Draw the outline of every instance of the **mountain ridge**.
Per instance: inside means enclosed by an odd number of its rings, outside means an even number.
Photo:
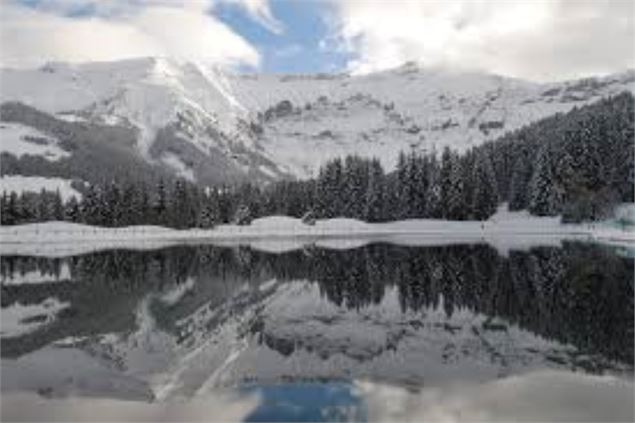
[[[334,157],[350,154],[379,157],[387,169],[394,168],[398,152],[405,150],[440,150],[446,146],[462,151],[544,117],[571,109],[623,91],[635,92],[635,69],[603,77],[551,83],[537,83],[480,72],[431,68],[410,64],[394,69],[361,76],[342,74],[232,74],[214,68],[159,58],[142,58],[115,62],[99,62],[80,64],[50,63],[37,69],[0,69],[0,78],[3,82],[0,103],[19,102],[71,124],[94,124],[125,128],[136,133],[135,150],[150,164],[164,167],[174,174],[204,184],[233,183],[244,181],[265,182],[287,178],[304,178],[314,176],[322,163]]]

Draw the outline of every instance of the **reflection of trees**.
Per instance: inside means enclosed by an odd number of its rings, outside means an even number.
[[[113,251],[65,259],[74,282],[2,287],[2,307],[15,303],[34,304],[52,296],[72,304],[52,325],[16,339],[2,340],[2,356],[15,356],[63,337],[133,330],[135,323],[135,312],[138,302],[150,293],[164,291],[193,277],[196,282],[191,292],[174,305],[153,301],[152,310],[160,327],[184,337],[174,322],[190,315],[201,306],[219,307],[247,283],[255,289],[261,282],[274,278],[281,280],[307,279],[319,283],[321,294],[336,304],[353,310],[381,302],[387,285],[397,286],[402,309],[418,311],[425,307],[442,308],[448,316],[463,308],[490,316],[496,316],[545,337],[574,345],[583,350],[628,363],[633,361],[633,264],[631,259],[621,258],[600,247],[581,244],[566,244],[564,248],[536,248],[528,252],[511,252],[508,258],[499,256],[494,249],[486,246],[463,245],[419,248],[375,244],[362,248],[343,251],[312,249],[276,255],[259,252],[247,248],[177,247],[151,252]],[[2,257],[1,275],[37,270],[53,274],[58,273],[62,260],[22,257]]]

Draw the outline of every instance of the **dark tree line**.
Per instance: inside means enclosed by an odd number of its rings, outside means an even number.
[[[563,215],[564,221],[596,220],[605,217],[616,202],[634,202],[635,146],[635,101],[632,94],[624,93],[581,108],[575,108],[567,114],[557,114],[507,134],[500,139],[477,148],[490,151],[501,198],[508,201],[511,210],[527,209],[534,215]]]
[[[75,196],[63,203],[59,192],[24,193],[20,195],[4,192],[0,200],[2,224],[7,225],[55,220],[62,220],[100,226],[115,227],[135,225],[158,225],[176,228],[201,227],[211,227],[220,222],[231,220],[228,201],[237,194],[226,189],[204,190],[183,180],[176,180],[170,184],[160,180],[156,185],[112,182],[101,185],[94,184],[85,188],[80,201]]]
[[[145,224],[182,228],[195,227],[209,228],[221,223],[247,224],[254,218],[271,215],[286,215],[305,219],[347,217],[373,222],[418,218],[461,220],[485,220],[493,214],[500,202],[507,201],[511,210],[527,209],[533,214],[542,216],[563,214],[565,221],[597,220],[605,217],[617,202],[633,202],[634,167],[634,98],[629,92],[572,111],[566,114],[558,114],[512,132],[499,139],[469,150],[461,155],[447,148],[440,152],[400,154],[395,172],[386,173],[378,160],[352,156],[331,160],[321,168],[317,177],[306,181],[281,181],[264,187],[248,184],[237,187],[200,187],[183,180],[153,183],[135,183],[112,181],[105,184],[93,184],[84,189],[81,201],[73,199],[63,204],[58,193],[22,194],[4,193],[0,198],[3,225],[52,220],[64,220],[102,226],[121,226]]]
[[[413,218],[485,219],[495,211],[498,202],[491,162],[484,151],[472,159],[472,152],[463,158],[446,148],[439,160],[434,153],[427,155],[401,154],[396,172],[387,175],[378,160],[351,156],[330,161],[321,169],[317,178],[306,181],[282,181],[263,188],[249,183],[236,188],[222,187],[202,188],[183,180],[177,180],[168,186],[162,179],[155,185],[112,182],[101,185],[93,184],[85,188],[80,201],[73,197],[63,204],[59,192],[26,193],[21,195],[4,193],[0,200],[3,225],[59,220],[109,227],[137,225],[157,225],[179,228],[199,227],[209,228],[222,223],[248,224],[254,218],[271,215],[320,218],[348,217],[373,222]]]

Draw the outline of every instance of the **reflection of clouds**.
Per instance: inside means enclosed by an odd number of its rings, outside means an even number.
[[[368,405],[369,421],[579,421],[633,421],[634,382],[607,376],[603,377],[553,371],[539,371],[482,384],[460,385],[439,389],[424,389],[418,393],[413,393],[401,388],[364,382],[357,384]]]
[[[6,421],[132,421],[140,422],[145,421],[241,421],[256,408],[259,401],[257,396],[240,396],[230,393],[213,393],[215,394],[200,400],[179,401],[156,403],[121,401],[105,399],[78,398],[59,400],[51,400],[43,399],[32,394],[24,394],[2,395],[2,409],[1,420]]]

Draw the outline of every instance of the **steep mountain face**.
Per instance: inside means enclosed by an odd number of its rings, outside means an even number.
[[[1,70],[2,89],[0,100],[4,105],[0,119],[13,125],[2,125],[0,136],[13,138],[10,148],[3,140],[2,149],[20,163],[26,156],[40,155],[44,161],[73,163],[73,152],[66,149],[62,156],[42,156],[42,148],[29,150],[24,137],[32,129],[55,137],[54,146],[68,145],[67,132],[88,131],[88,139],[93,128],[110,128],[124,137],[127,154],[147,166],[203,183],[232,183],[247,180],[262,182],[288,177],[306,177],[314,175],[321,164],[330,158],[352,153],[379,157],[386,168],[393,169],[399,150],[441,150],[445,146],[463,150],[543,117],[625,91],[635,92],[635,71],[612,76],[559,83],[541,84],[479,73],[455,72],[442,69],[423,69],[411,64],[389,71],[362,76],[332,75],[232,75],[190,63],[177,63],[166,59],[149,58],[107,63],[94,63],[78,65],[50,64],[35,70]],[[108,136],[99,143],[121,145],[121,136]],[[47,118],[38,120],[28,111],[36,111]],[[15,124],[23,126],[25,134],[16,133]],[[68,131],[52,131],[50,127],[66,127]],[[21,107],[25,111],[23,116],[14,110]]]

